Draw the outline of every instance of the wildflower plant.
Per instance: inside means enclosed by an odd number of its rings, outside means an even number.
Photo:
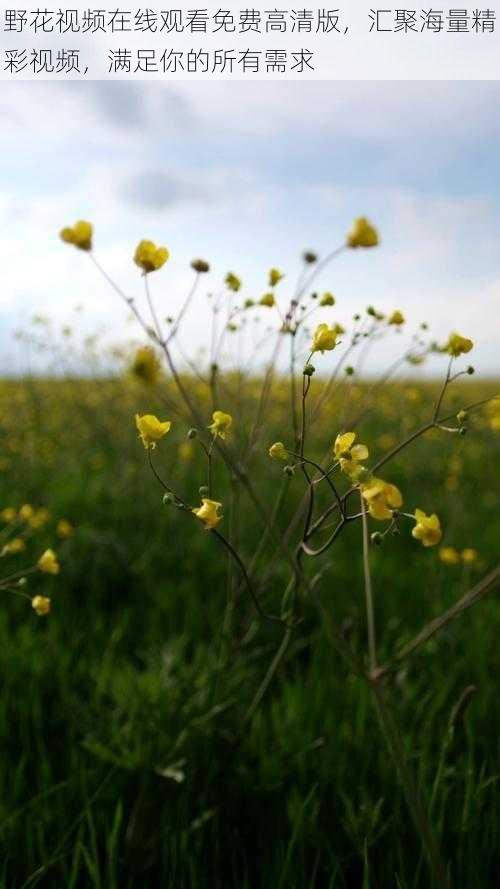
[[[403,743],[389,692],[399,666],[442,629],[499,584],[500,567],[493,568],[441,616],[430,621],[415,637],[381,660],[376,621],[376,580],[372,575],[373,550],[401,544],[446,566],[472,565],[478,557],[473,546],[460,551],[447,542],[437,490],[431,503],[399,481],[392,468],[426,436],[463,436],[470,420],[485,406],[491,428],[498,429],[498,399],[485,399],[449,411],[446,404],[450,389],[459,378],[475,373],[473,367],[462,363],[475,344],[467,337],[453,331],[443,346],[431,341],[425,321],[413,334],[400,359],[358,399],[354,399],[354,384],[368,352],[391,336],[399,337],[408,324],[399,308],[386,313],[372,306],[342,325],[333,315],[342,297],[313,289],[317,278],[339,255],[378,247],[379,232],[367,218],[357,218],[343,244],[323,258],[308,250],[295,286],[290,285],[291,276],[273,266],[263,281],[263,295],[246,295],[241,277],[231,270],[210,298],[212,325],[205,367],[185,358],[195,384],[189,384],[179,365],[179,331],[211,266],[201,258],[190,263],[195,277],[176,316],[163,320],[150,286],[151,273],[165,274],[169,250],[143,239],[131,258],[142,272],[146,312],[109,277],[95,254],[92,228],[85,222],[61,231],[61,239],[82,249],[134,316],[147,340],[133,361],[138,378],[158,381],[160,356],[167,376],[177,391],[177,400],[161,415],[135,413],[135,425],[155,482],[161,487],[164,506],[178,511],[179,522],[191,522],[193,531],[207,532],[204,544],[212,558],[221,546],[229,558],[229,602],[221,619],[227,629],[246,591],[256,634],[264,625],[276,631],[275,652],[242,721],[247,726],[267,693],[301,625],[305,602],[314,604],[337,656],[369,689],[384,738],[437,886],[448,886],[447,867]],[[398,441],[387,431],[385,452],[377,456],[377,446],[364,434],[363,421],[383,396],[383,384],[402,366],[418,367],[433,355],[448,357],[444,379],[424,422]],[[358,528],[359,556],[363,574],[366,651],[347,640],[335,611],[325,605],[325,574],[335,577],[335,545],[348,528]],[[270,324],[263,341],[272,343],[262,378],[258,381],[250,374],[225,375],[221,369],[228,337],[245,331],[251,317],[260,323]],[[194,500],[174,478],[164,476],[163,456],[177,436],[183,437],[205,478]],[[266,417],[272,406],[281,352],[288,350],[287,395],[289,427],[279,430],[279,441],[269,436]],[[260,542],[253,553],[246,552],[236,517],[243,507],[260,529]],[[272,510],[255,483],[254,465],[269,465],[269,485],[277,487]],[[231,406],[244,403],[242,386],[256,394],[257,409],[250,421]],[[328,446],[319,454],[310,431],[321,423],[327,431]],[[57,558],[48,549],[38,561],[38,570],[56,574]],[[342,386],[347,398],[337,416],[330,410],[334,394]],[[33,600],[33,608],[42,614],[46,604]],[[282,587],[273,581],[287,575]]]
[[[27,503],[18,508],[6,507],[0,511],[0,573],[0,590],[11,593],[28,601],[38,616],[47,616],[51,609],[51,598],[43,592],[43,576],[60,574],[60,564],[57,553],[50,547],[43,550],[34,563],[19,568],[16,564],[20,557],[25,562],[29,551],[33,549],[32,538],[47,525],[51,518],[49,511],[43,507],[38,509]],[[61,519],[56,527],[59,538],[68,538],[73,532],[73,527],[67,519]],[[31,595],[28,590],[36,576],[35,592]]]

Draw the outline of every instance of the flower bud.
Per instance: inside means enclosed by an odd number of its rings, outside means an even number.
[[[345,369],[345,374],[348,376],[352,376],[354,373],[354,368],[351,366],[347,366]]]
[[[461,426],[459,429],[459,435],[463,437],[464,436],[466,435],[468,430],[466,426]]]
[[[283,471],[286,476],[291,477],[294,475],[294,467],[290,465],[286,465],[288,466],[285,466]]]
[[[169,492],[168,492],[163,495],[162,501],[164,505],[169,505],[175,503],[175,497],[173,493]]]
[[[187,434],[187,438],[191,440],[197,437],[198,433],[197,429],[193,427],[194,428],[190,428]]]
[[[467,374],[469,375],[473,375],[475,372],[475,368],[472,366],[468,366],[467,369]]]
[[[308,364],[304,367],[303,371],[303,375],[310,377],[315,373],[315,368],[312,364]]]
[[[196,259],[191,262],[192,269],[198,273],[208,273],[210,268],[209,263],[202,259]]]
[[[303,255],[303,259],[306,264],[313,264],[318,261],[317,260],[318,258],[316,254],[312,251],[305,251]]]
[[[461,424],[466,420],[467,416],[468,416],[466,411],[464,410],[460,410],[457,414],[457,421]]]
[[[209,490],[207,486],[200,486],[199,491],[200,496],[203,497],[207,497],[209,494]]]
[[[371,535],[371,541],[373,545],[380,546],[383,544],[383,538],[381,533],[379,532],[373,532]]]

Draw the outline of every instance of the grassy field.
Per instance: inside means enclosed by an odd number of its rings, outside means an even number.
[[[2,557],[2,576],[34,563],[46,546],[55,549],[61,564],[60,575],[30,575],[23,591],[51,596],[52,614],[37,618],[26,599],[5,592],[0,617],[2,676],[0,781],[1,886],[6,889],[25,887],[176,887],[411,888],[431,886],[427,864],[379,725],[367,683],[348,668],[331,641],[330,615],[349,650],[364,659],[366,641],[360,521],[351,523],[321,559],[304,560],[308,578],[321,569],[314,596],[300,593],[290,642],[265,692],[261,684],[283,640],[283,626],[258,618],[233,558],[202,525],[163,501],[163,491],[153,476],[132,419],[136,411],[172,416],[173,430],[154,453],[156,468],[190,504],[199,503],[198,486],[206,484],[206,461],[198,443],[185,437],[189,426],[169,382],[146,387],[126,377],[109,380],[25,380],[0,383],[0,508],[48,508],[37,528],[21,525],[26,552]],[[494,886],[499,866],[498,740],[500,733],[498,697],[500,610],[494,594],[451,623],[393,672],[385,685],[433,831],[456,887],[475,889]],[[499,439],[486,408],[471,414],[467,436],[432,430],[395,457],[385,475],[403,491],[406,509],[440,513],[445,545],[478,550],[471,563],[443,564],[437,547],[426,549],[410,536],[410,525],[371,551],[379,657],[383,664],[432,618],[446,610],[496,564],[499,537],[498,496]],[[370,386],[341,384],[321,420],[309,431],[309,453],[320,461],[339,430],[355,424],[374,461],[429,419],[438,386],[411,382]],[[218,399],[236,420],[229,449],[237,461],[246,453],[246,470],[264,508],[284,533],[305,493],[301,472],[288,478],[266,450],[290,426],[288,385],[278,380],[259,432],[251,438],[261,381],[251,381],[242,392],[237,375],[221,379]],[[291,573],[237,472],[229,478],[218,455],[213,459],[213,486],[226,511],[221,527],[253,570],[263,607],[277,614]],[[495,393],[498,384],[468,382],[457,385],[446,405],[449,412]],[[195,380],[183,381],[209,422],[212,406]],[[62,518],[72,523],[74,534],[59,540],[56,526]]]

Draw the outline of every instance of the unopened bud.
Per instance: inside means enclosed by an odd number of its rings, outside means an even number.
[[[317,260],[317,255],[312,251],[306,251],[303,255],[304,262],[308,264],[314,264]]]
[[[345,374],[348,376],[352,376],[354,373],[354,368],[351,366],[349,366],[345,368]]]
[[[207,273],[210,268],[209,263],[202,259],[196,259],[191,262],[191,267],[198,273]]]
[[[381,546],[383,542],[383,538],[381,533],[379,532],[373,532],[371,535],[371,540],[372,544],[377,546]]]
[[[164,494],[162,501],[164,505],[169,505],[175,503],[175,497],[172,492],[168,492]]]
[[[306,376],[311,377],[315,372],[315,368],[312,364],[307,364],[304,368],[302,373]]]
[[[187,438],[192,440],[192,439],[196,438],[198,434],[198,430],[197,429],[193,427],[194,428],[190,428],[187,434]]]
[[[209,492],[209,488],[206,486],[204,485],[199,487],[199,493],[201,497],[208,496]]]
[[[468,430],[466,426],[461,426],[459,429],[459,435],[463,437],[464,436],[466,435]]]
[[[467,374],[469,375],[473,375],[475,372],[475,368],[472,366],[468,366],[467,369]]]
[[[286,476],[291,477],[294,475],[294,467],[290,465],[286,465],[288,466],[285,466],[283,471]]]

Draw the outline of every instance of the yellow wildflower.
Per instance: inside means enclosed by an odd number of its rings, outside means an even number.
[[[452,546],[444,546],[439,551],[439,557],[442,562],[447,565],[454,565],[459,563],[461,559],[460,553]]]
[[[335,303],[335,298],[332,293],[328,292],[325,292],[322,297],[319,304],[321,306],[333,306]]]
[[[50,513],[48,509],[44,508],[40,508],[35,511],[32,516],[28,521],[29,524],[32,529],[37,530],[41,528],[49,521],[50,517]]]
[[[388,319],[388,325],[402,326],[405,322],[405,318],[403,314],[399,310],[395,310]]]
[[[214,436],[218,436],[224,440],[232,425],[233,421],[232,416],[217,409],[212,415],[213,423],[207,427],[211,431]]]
[[[356,219],[350,232],[347,237],[347,246],[351,248],[357,248],[361,247],[365,248],[376,247],[379,243],[379,236],[375,227],[364,216]]]
[[[29,504],[24,504],[20,509],[18,515],[21,520],[28,522],[33,518],[35,511],[33,507]]]
[[[476,549],[472,548],[465,548],[461,553],[461,559],[464,564],[471,564],[478,560],[478,553]]]
[[[392,518],[394,509],[399,509],[403,504],[403,500],[400,490],[394,485],[379,478],[373,477],[368,481],[360,486],[363,498],[366,501],[370,515],[377,520],[387,520]]]
[[[283,443],[281,442],[276,442],[270,447],[268,452],[270,457],[273,459],[280,460],[284,462],[288,462],[288,453]]]
[[[171,427],[171,421],[161,421],[154,415],[143,415],[135,414],[135,422],[145,449],[149,448],[153,449],[156,447],[156,443],[168,433]]]
[[[412,531],[412,536],[416,539],[421,541],[424,547],[428,547],[433,546],[439,543],[442,537],[442,532],[438,516],[435,514],[428,516],[421,509],[415,509],[415,517],[416,524]]]
[[[268,278],[270,287],[275,287],[284,277],[284,273],[275,268],[270,269]]]
[[[42,554],[37,563],[38,569],[44,573],[52,574],[55,575],[59,573],[60,567],[57,557],[53,550],[49,548]]]
[[[2,549],[0,553],[1,556],[14,555],[24,551],[26,547],[25,541],[19,537],[15,537],[5,544]]]
[[[465,354],[471,351],[473,347],[473,341],[460,335],[457,333],[451,333],[447,343],[445,349],[451,356],[456,357],[460,356],[461,354]]]
[[[69,521],[65,519],[61,519],[58,523],[56,528],[56,532],[58,536],[62,539],[66,539],[72,536],[74,532],[73,525]]]
[[[65,242],[73,245],[78,248],[89,252],[92,248],[92,239],[93,229],[91,223],[86,221],[80,220],[71,227],[66,227],[61,230],[60,235],[61,239]]]
[[[170,254],[166,247],[157,247],[155,243],[149,240],[141,240],[136,249],[134,256],[134,260],[135,264],[142,268],[145,273],[149,273],[161,268],[169,258]]]
[[[50,611],[51,606],[51,602],[50,598],[40,595],[36,595],[31,601],[32,607],[39,616],[43,616],[47,615]]]
[[[241,288],[242,284],[241,280],[234,273],[230,272],[226,275],[225,282],[227,287],[234,292],[238,292]]]
[[[7,507],[2,510],[0,514],[0,518],[3,522],[7,523],[11,523],[16,519],[17,515],[16,510],[12,507]]]
[[[206,498],[202,498],[202,505],[198,508],[193,509],[192,512],[204,523],[207,530],[213,529],[221,521],[223,517],[220,511],[222,508],[222,503]]]
[[[260,306],[273,307],[275,304],[275,299],[274,294],[270,292],[263,295],[259,302]]]
[[[153,385],[157,382],[161,368],[160,363],[153,349],[147,346],[137,349],[130,370],[134,376],[146,384]]]
[[[325,323],[321,323],[317,327],[314,333],[311,348],[311,352],[321,351],[321,352],[333,350],[337,344],[338,333],[334,328],[330,327]]]
[[[356,438],[356,433],[352,432],[348,432],[337,435],[334,445],[334,449],[335,457],[339,460],[341,469],[344,472],[350,477],[354,479],[361,469],[360,463],[368,458],[369,454],[368,448],[363,444],[353,445]]]

